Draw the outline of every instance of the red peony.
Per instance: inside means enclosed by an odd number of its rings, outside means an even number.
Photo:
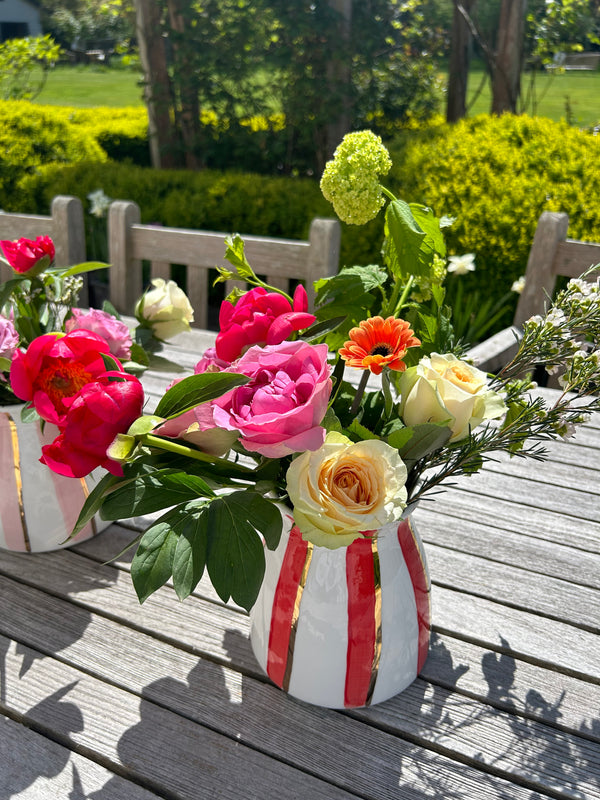
[[[24,238],[19,239],[15,241],[7,240],[0,241],[0,245],[9,264],[15,271],[21,274],[30,272],[43,260],[36,272],[37,273],[51,265],[55,255],[55,248],[52,239],[47,236],[38,236],[35,241]]]
[[[315,322],[316,317],[308,312],[308,302],[305,288],[299,284],[295,291],[292,304],[281,294],[268,292],[261,287],[253,289],[242,296],[235,305],[225,301],[221,305],[219,320],[220,331],[216,339],[216,353],[219,359],[231,363],[253,345],[275,345],[284,341],[294,332],[304,329]]]
[[[29,346],[26,352],[18,351],[14,354],[11,366],[10,380],[13,391],[22,400],[30,401],[42,418],[60,427],[64,425],[67,412],[75,396],[84,385],[94,380],[107,369],[101,354],[109,354],[109,346],[103,338],[87,330],[75,330],[68,334],[45,334],[35,339]],[[119,370],[123,369],[118,361]]]
[[[136,377],[115,371],[110,371],[98,376],[96,380],[85,385],[74,398],[66,416],[61,434],[50,444],[43,447],[41,461],[56,473],[70,477],[84,477],[97,467],[103,467],[113,474],[123,476],[122,465],[107,457],[106,451],[118,434],[126,432],[130,426],[142,413],[144,393],[141,383]]]

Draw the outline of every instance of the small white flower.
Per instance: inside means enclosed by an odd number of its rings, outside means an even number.
[[[475,256],[473,253],[469,253],[459,256],[454,255],[449,257],[447,268],[448,273],[453,273],[457,275],[464,275],[475,270]]]
[[[97,189],[87,195],[88,199],[90,202],[90,214],[99,218],[103,218],[106,214],[108,208],[111,202],[111,198],[106,195],[102,189]]]
[[[514,281],[511,287],[511,291],[512,291],[520,295],[524,289],[525,285],[525,275],[519,277],[516,281]]]

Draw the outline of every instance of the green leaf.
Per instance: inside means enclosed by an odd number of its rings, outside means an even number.
[[[16,289],[19,285],[24,279],[22,278],[14,278],[5,282],[0,285],[0,310],[10,297],[14,289]]]
[[[174,588],[180,600],[184,599],[192,593],[202,576],[206,562],[208,539],[208,509],[204,507],[191,508],[185,506],[177,513],[182,517],[173,524],[173,529],[179,534],[174,555],[172,569]]]
[[[172,386],[162,397],[155,411],[155,415],[167,418],[173,418],[203,403],[220,396],[234,388],[248,382],[249,378],[243,375],[231,373],[221,372],[217,373],[206,373],[189,376]]]
[[[165,584],[172,574],[173,561],[178,537],[171,523],[177,519],[176,513],[171,512],[149,528],[144,534],[141,539],[131,565],[131,573],[132,581],[140,602],[143,603],[152,593]]]
[[[149,357],[144,348],[137,343],[138,342],[133,342],[131,348],[131,353],[130,360],[135,363],[144,366],[149,366]]]
[[[74,527],[68,538],[70,539],[80,532],[89,521],[100,509],[107,493],[120,480],[117,476],[107,473],[100,480],[93,489],[85,500]]]
[[[410,207],[404,200],[396,199],[388,204],[385,216],[385,233],[386,237],[385,250],[385,255],[389,268],[397,278],[406,279],[410,274],[422,276],[425,272],[421,259],[421,248],[426,235],[415,219]]]
[[[86,262],[72,266],[66,269],[61,268],[49,270],[49,272],[57,272],[62,277],[66,277],[76,275],[110,267],[110,264],[101,262],[97,262]]]
[[[215,499],[209,507],[209,544],[207,566],[213,586],[224,602],[231,598],[248,611],[254,604],[264,575],[265,563],[263,543],[256,529],[261,531],[270,547],[275,547],[280,535],[282,523],[280,511],[271,503],[253,492],[237,492]]]
[[[11,367],[11,363],[12,363],[10,359],[4,357],[0,357],[0,372],[7,372],[9,371]]]
[[[441,258],[445,258],[446,254],[446,246],[444,236],[441,230],[440,221],[434,214],[430,208],[420,204],[411,203],[410,208],[417,223],[426,235],[421,248],[422,253],[425,253],[427,258],[436,254]]]
[[[367,294],[385,284],[388,278],[388,273],[384,268],[378,265],[345,267],[336,275],[326,279],[321,279],[314,284],[317,292],[315,302],[318,307],[325,304],[340,301],[347,304],[350,300],[358,300],[360,295]]]
[[[333,431],[340,432],[340,434],[343,430],[342,424],[332,408],[328,408],[324,418],[321,423],[321,424],[328,432]]]
[[[120,371],[118,363],[114,357],[108,353],[100,353],[101,356],[104,363],[105,369],[108,371]]]
[[[315,323],[303,332],[302,339],[311,342],[317,340],[330,332],[335,330],[346,321],[346,316],[338,316]]]
[[[225,242],[227,246],[225,257],[232,265],[236,269],[237,275],[241,280],[252,279],[256,279],[256,275],[246,258],[244,250],[244,242],[238,234],[226,238]]]
[[[353,441],[379,439],[379,437],[355,419],[353,419],[347,429],[350,434]]]
[[[107,299],[104,299],[102,306],[102,310],[107,313],[110,314],[120,321],[121,316],[117,310],[111,302]]]
[[[22,408],[20,416],[22,422],[27,423],[31,423],[40,420],[40,416],[34,407],[29,405],[27,405]]]
[[[452,435],[452,431],[448,426],[449,420],[444,422],[424,423],[394,431],[388,438],[388,444],[396,448],[408,468],[420,459],[444,446]]]
[[[183,472],[174,472],[167,471],[138,476],[116,489],[107,497],[102,507],[102,518],[110,520],[114,520],[140,516],[201,497],[214,497],[214,492],[201,477]]]

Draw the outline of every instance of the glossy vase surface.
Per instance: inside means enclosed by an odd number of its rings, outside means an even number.
[[[42,446],[53,441],[59,432],[55,425],[45,424],[43,431],[38,423],[22,423],[20,416],[23,405],[0,406],[0,548],[20,552],[39,552],[58,549],[89,539],[110,523],[96,517],[72,540],[65,542],[75,524],[84,502],[95,483],[105,472],[99,470],[82,479],[59,476],[39,461]]]
[[[402,691],[417,677],[427,657],[430,629],[430,584],[424,550],[412,520],[410,516],[379,530],[373,538],[357,540],[348,546],[332,550],[306,543],[288,516],[279,546],[275,551],[266,550],[266,573],[257,602],[251,612],[251,643],[260,666],[276,685],[295,697],[316,705],[334,708],[350,708],[379,703]]]

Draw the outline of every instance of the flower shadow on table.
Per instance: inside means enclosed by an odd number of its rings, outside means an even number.
[[[69,748],[54,747],[50,745],[51,752],[37,752],[37,757],[26,757],[22,751],[18,756],[11,747],[5,754],[0,744],[2,756],[2,771],[0,775],[0,800],[8,800],[24,791],[40,778],[53,778],[59,775],[67,765],[71,755]],[[55,726],[56,719],[60,718],[61,733],[67,736],[82,731],[84,726],[82,713],[77,705],[64,699],[75,685],[75,682],[61,688],[27,711],[27,718],[40,726]],[[78,790],[75,781],[73,791],[69,796],[70,800],[85,800],[85,795]],[[10,725],[9,721],[2,717],[3,724]]]

